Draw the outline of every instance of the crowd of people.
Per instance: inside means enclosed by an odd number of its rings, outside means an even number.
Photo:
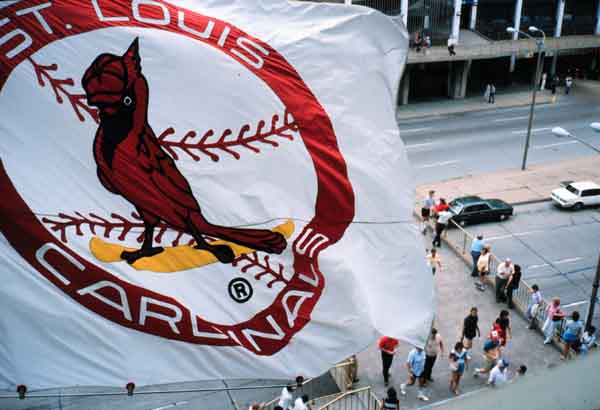
[[[487,385],[497,386],[524,375],[527,370],[526,364],[519,364],[512,373],[506,354],[508,343],[513,337],[509,311],[515,307],[513,295],[521,283],[522,267],[506,257],[494,270],[494,291],[495,301],[499,304],[506,304],[506,309],[501,309],[497,317],[484,333],[480,332],[477,307],[473,307],[463,321],[460,340],[456,341],[449,352],[445,352],[445,345],[438,330],[433,327],[424,349],[415,346],[409,353],[405,366],[408,372],[408,380],[400,385],[400,394],[405,395],[407,386],[418,384],[417,398],[424,401],[430,400],[425,393],[425,388],[432,380],[432,369],[439,355],[446,356],[451,375],[448,381],[449,389],[458,395],[461,379],[473,358],[472,350],[474,338],[485,337],[482,349],[483,364],[473,369],[473,377],[485,376]],[[595,326],[584,326],[577,311],[572,312],[569,317],[562,311],[559,297],[552,298],[549,303],[545,302],[538,284],[533,284],[529,290],[528,305],[525,314],[528,324],[528,329],[538,329],[540,318],[544,318],[541,328],[545,344],[551,343],[557,335],[562,347],[561,359],[565,360],[574,354],[585,354],[596,345]],[[448,216],[448,204],[444,198],[436,199],[433,189],[422,202],[421,215],[421,230],[424,235],[432,226],[433,246],[427,255],[427,262],[434,275],[442,269],[442,262],[436,247],[440,247],[442,243],[441,239],[452,215]],[[493,266],[492,259],[491,246],[485,242],[483,234],[479,234],[472,241],[470,250],[473,266],[471,274],[475,279],[475,287],[485,293],[486,287],[486,278]],[[384,370],[384,381],[387,387],[389,382],[389,371],[397,343],[394,339],[386,337],[386,344],[395,346],[386,355]],[[393,387],[388,391],[389,405],[386,409],[391,409],[397,398],[397,391]]]
[[[442,337],[437,328],[432,328],[429,336],[423,348],[416,346],[411,349],[405,362],[405,367],[407,371],[407,380],[399,385],[400,395],[407,396],[407,387],[417,385],[417,399],[428,402],[429,398],[425,392],[426,386],[434,381],[432,376],[434,367],[439,357],[447,357],[447,361],[451,374],[448,384],[450,391],[457,396],[460,392],[460,383],[463,376],[473,359],[473,340],[482,336],[479,324],[478,309],[474,306],[463,320],[460,339],[454,343],[448,352]],[[493,387],[500,385],[525,375],[528,367],[524,364],[520,364],[513,373],[509,373],[509,363],[504,353],[508,342],[512,337],[512,330],[510,322],[510,313],[506,310],[501,310],[497,318],[490,326],[489,330],[486,334],[482,349],[483,364],[473,369],[473,377],[486,376],[486,384]],[[389,372],[399,341],[387,336],[383,336],[378,344],[382,354],[383,374],[385,386],[389,386],[390,376]],[[388,391],[388,396],[384,401],[384,409],[392,409],[398,401],[398,394],[395,388],[391,387]]]

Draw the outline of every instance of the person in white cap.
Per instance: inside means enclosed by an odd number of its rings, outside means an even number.
[[[495,281],[496,297],[496,303],[504,302],[506,299],[505,293],[504,293],[508,280],[514,272],[514,266],[510,258],[506,258],[504,262],[499,265],[497,269]]]

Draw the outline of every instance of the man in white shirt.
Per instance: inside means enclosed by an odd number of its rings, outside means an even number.
[[[293,397],[292,392],[293,392],[293,388],[290,384],[282,389],[282,391],[278,405],[284,410],[291,410],[292,408]]]
[[[303,395],[303,396],[296,399],[295,402],[293,410],[311,410],[311,408],[309,404],[308,403],[309,400],[308,395]]]
[[[494,387],[501,385],[507,381],[506,372],[508,367],[508,363],[506,360],[500,359],[494,368],[490,372],[488,380],[487,385]]]
[[[441,235],[445,229],[446,229],[450,219],[454,215],[446,209],[438,214],[438,216],[435,227],[435,236],[432,243],[434,247],[441,247]]]
[[[495,280],[496,288],[496,303],[504,302],[506,300],[505,291],[506,286],[509,278],[514,272],[514,264],[512,263],[510,258],[506,258],[505,261],[498,266]]]

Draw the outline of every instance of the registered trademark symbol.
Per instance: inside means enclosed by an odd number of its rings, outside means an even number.
[[[242,278],[234,278],[229,282],[228,287],[228,291],[231,298],[235,301],[239,303],[245,303],[251,298],[253,294],[253,290],[251,285],[246,279]]]

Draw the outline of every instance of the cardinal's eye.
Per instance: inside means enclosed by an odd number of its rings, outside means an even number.
[[[125,96],[123,100],[124,105],[126,106],[130,106],[132,103],[133,102],[131,97],[127,96]]]

